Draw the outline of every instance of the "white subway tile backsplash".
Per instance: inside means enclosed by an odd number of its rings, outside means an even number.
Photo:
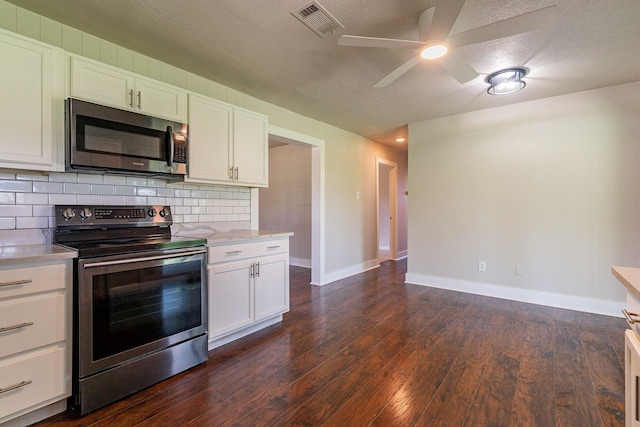
[[[211,186],[168,182],[161,179],[85,173],[53,173],[47,174],[23,172],[17,174],[0,169],[0,230],[19,229],[40,229],[53,227],[54,205],[123,205],[127,206],[142,205],[168,205],[172,208],[174,223],[251,221],[250,189],[219,186]]]
[[[55,172],[49,174],[49,181],[52,182],[65,182],[74,183],[78,182],[78,178],[77,174],[73,173],[61,173]]]
[[[32,185],[33,192],[40,193],[63,193],[63,184],[55,182],[33,182]]]
[[[71,194],[49,194],[49,202],[51,205],[64,204],[69,204],[69,205],[78,203],[78,198],[79,196]]]
[[[90,186],[91,190],[91,194],[102,195],[114,195],[115,193],[115,188],[113,185],[93,184]]]
[[[66,194],[91,194],[91,184],[67,183],[63,183],[63,192]]]
[[[154,188],[141,187],[137,187],[136,190],[136,194],[139,196],[156,196],[156,189]]]
[[[20,181],[5,179],[0,180],[0,191],[21,192],[32,192],[32,186],[31,182]]]
[[[122,186],[126,185],[126,178],[125,176],[117,175],[103,175],[103,183],[113,185]]]
[[[118,185],[116,186],[115,187],[115,195],[133,196],[137,195],[136,194],[135,188],[127,186],[122,185]]]
[[[47,228],[49,227],[49,217],[17,217],[16,220],[15,228],[20,229]]]
[[[48,194],[34,193],[15,193],[15,203],[18,204],[44,205],[49,203]]]
[[[31,205],[0,205],[0,217],[28,217],[32,216],[32,212],[33,210]]]
[[[15,204],[16,202],[16,193],[0,193],[0,204]]]
[[[81,183],[94,184],[99,184],[103,183],[103,175],[101,174],[77,174],[77,182]]]
[[[16,227],[16,219],[14,218],[0,218],[0,229],[6,230],[11,229],[15,229]]]

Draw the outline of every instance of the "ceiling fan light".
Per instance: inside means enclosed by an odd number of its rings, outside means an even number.
[[[427,47],[421,52],[421,56],[426,59],[437,59],[443,56],[447,53],[448,49],[445,45],[441,44],[435,44]]]
[[[518,67],[498,71],[490,75],[486,78],[486,82],[491,86],[487,89],[487,93],[491,95],[503,95],[516,92],[524,88],[527,84],[522,79],[527,73],[526,69]]]

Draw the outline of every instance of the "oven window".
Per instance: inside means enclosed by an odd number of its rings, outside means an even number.
[[[166,161],[166,155],[165,144],[166,132],[120,123],[77,115],[77,146],[79,150],[94,153],[112,154],[147,159]]]
[[[201,265],[200,260],[97,275],[93,275],[93,360],[99,360],[119,353],[201,325]]]

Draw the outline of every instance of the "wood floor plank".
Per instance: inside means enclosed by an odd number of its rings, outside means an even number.
[[[590,377],[585,355],[580,338],[579,326],[573,321],[558,321],[557,332],[555,336],[555,368],[554,372],[556,401],[555,412],[556,425],[562,426],[567,425],[587,425],[593,427],[603,426],[599,411],[598,403]]]

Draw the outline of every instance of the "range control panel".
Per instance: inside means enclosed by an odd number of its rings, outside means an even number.
[[[54,219],[55,223],[55,227],[92,227],[97,228],[117,225],[127,226],[172,225],[172,220],[171,211],[169,206],[95,206],[73,205],[56,205]]]

